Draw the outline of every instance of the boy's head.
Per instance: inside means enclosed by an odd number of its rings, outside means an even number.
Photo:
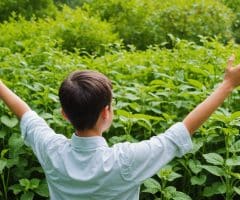
[[[83,131],[94,128],[99,116],[103,109],[107,108],[111,109],[112,93],[112,85],[110,81],[107,77],[100,73],[95,71],[86,70],[84,71],[76,71],[70,74],[62,83],[59,90],[59,95],[60,101],[63,111],[76,130]]]

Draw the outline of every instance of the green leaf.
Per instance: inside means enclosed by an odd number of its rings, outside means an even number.
[[[21,195],[20,200],[33,200],[34,194],[33,192],[29,191],[25,192],[25,193]]]
[[[4,139],[4,138],[7,134],[7,132],[3,130],[0,130],[0,139]]]
[[[176,188],[172,186],[169,186],[165,188],[161,191],[163,193],[165,198],[168,199],[172,199],[173,197],[174,195],[175,197],[176,192]]]
[[[163,120],[163,118],[149,115],[143,114],[133,114],[132,116],[136,119],[141,119],[150,120],[154,120],[158,121],[159,120]]]
[[[172,181],[178,178],[182,177],[182,175],[177,173],[173,171],[169,174],[169,175],[167,179],[168,181]]]
[[[126,98],[131,101],[134,101],[139,100],[139,97],[131,93],[127,93],[125,94],[125,98]]]
[[[172,181],[178,178],[182,177],[182,175],[177,173],[173,171],[172,167],[170,165],[166,165],[165,167],[160,170],[157,174],[160,179],[163,179],[168,181]]]
[[[37,194],[43,197],[49,197],[48,185],[47,184],[44,180],[42,183],[41,182],[37,189],[34,190]]]
[[[141,105],[137,104],[139,103],[133,102],[129,104],[130,107],[137,112],[140,112],[141,110]]]
[[[196,142],[197,141],[193,141],[193,147],[191,151],[189,152],[193,154],[195,154],[198,150],[199,152],[199,150],[203,145],[204,143],[200,141]]]
[[[207,162],[215,165],[222,165],[224,164],[224,160],[222,156],[216,153],[209,153],[207,154],[203,154],[203,156],[206,160]]]
[[[24,141],[23,140],[19,134],[12,134],[8,141],[9,146],[11,147],[10,149],[15,152],[16,151],[17,151],[24,145]]]
[[[26,189],[24,190],[29,190],[30,186],[30,181],[27,179],[20,179],[19,181],[20,185],[24,187]]]
[[[188,79],[189,84],[199,89],[201,89],[205,88],[204,84],[200,82],[197,80],[192,79]]]
[[[234,186],[233,188],[235,192],[239,195],[240,195],[240,188]]]
[[[240,156],[235,156],[231,158],[228,158],[226,161],[226,165],[231,166],[236,166],[240,165]]]
[[[182,192],[176,191],[173,197],[173,200],[192,200],[191,197],[186,194]]]
[[[216,113],[214,114],[213,114],[211,118],[217,121],[222,122],[227,124],[229,121],[229,116],[225,116],[227,115],[220,113]]]
[[[225,194],[226,192],[226,185],[221,183],[222,182],[216,182],[211,185],[213,186],[206,187],[204,188],[203,195],[207,197],[210,197],[217,194]]]
[[[4,169],[7,165],[7,161],[3,160],[0,160],[0,173],[1,175]]]
[[[152,123],[151,125],[150,121],[143,119],[139,119],[138,121],[137,119],[137,124],[141,127],[143,127],[150,131],[152,128]]]
[[[30,189],[33,189],[38,188],[40,181],[39,179],[33,178],[35,179],[31,179],[30,182]]]
[[[12,192],[16,195],[20,193],[22,190],[23,192],[23,187],[18,184],[16,184],[9,187],[9,189],[14,191]]]
[[[132,117],[132,113],[129,112],[124,110],[119,109],[119,110],[116,111],[117,115],[126,117],[127,118],[131,118]]]
[[[191,177],[191,184],[194,185],[203,185],[206,181],[206,175],[202,175],[198,176],[195,176]]]
[[[4,158],[5,154],[10,150],[8,149],[3,149],[1,152],[1,158]]]
[[[231,145],[229,150],[231,150],[229,151],[234,153],[235,152],[240,152],[240,140],[236,141],[233,145]]]
[[[230,115],[230,119],[228,120],[232,121],[238,118],[240,118],[240,111],[237,111],[235,112]]]
[[[238,173],[230,172],[230,175],[238,179],[240,179],[240,173]]]
[[[20,161],[19,162],[19,157],[18,156],[11,159],[7,159],[7,167],[10,168],[14,166],[14,165],[18,165]]]
[[[160,189],[154,188],[145,188],[147,189],[143,189],[142,192],[153,194],[154,194],[160,191],[158,190]]]
[[[206,170],[212,174],[216,176],[224,176],[225,174],[225,172],[220,167],[214,166],[205,165],[201,165],[202,168]]]
[[[191,70],[193,72],[201,74],[205,76],[209,76],[210,75],[209,71],[201,69],[201,68],[194,67],[190,67],[189,70]]]
[[[146,189],[142,191],[147,192],[153,194],[154,194],[161,190],[161,186],[157,181],[152,178],[148,178],[148,179],[144,181],[144,185],[146,188]]]
[[[10,128],[11,128],[15,127],[18,123],[18,121],[15,117],[13,118],[9,118],[8,116],[4,115],[0,118],[0,119],[3,124]]]
[[[193,172],[196,174],[197,174],[202,171],[202,168],[200,166],[201,164],[199,160],[194,160],[190,159],[188,163],[189,165],[189,167],[192,171]]]
[[[52,93],[48,94],[48,97],[54,102],[58,102],[59,100],[58,96]]]

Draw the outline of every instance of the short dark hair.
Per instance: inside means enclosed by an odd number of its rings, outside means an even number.
[[[95,125],[101,112],[104,107],[111,104],[112,98],[112,85],[110,80],[104,75],[98,72],[89,70],[79,71],[79,70],[70,74],[62,83],[59,89],[59,96],[61,105],[63,110],[67,116],[69,120],[76,130],[81,131],[93,128]]]

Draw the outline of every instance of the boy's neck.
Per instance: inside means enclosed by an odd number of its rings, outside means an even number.
[[[78,131],[77,129],[75,134],[80,137],[89,137],[98,136],[102,136],[102,132],[98,130],[94,129],[89,129],[91,130]]]

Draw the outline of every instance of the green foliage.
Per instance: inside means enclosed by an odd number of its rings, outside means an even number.
[[[85,2],[88,2],[92,0],[54,0],[55,4],[60,7],[63,5],[68,5],[70,7],[74,8],[78,6],[82,6]]]
[[[236,16],[232,26],[233,34],[235,39],[237,43],[240,43],[240,2],[237,0],[221,0],[221,2],[222,2],[227,6],[232,9],[232,10],[235,14]]]
[[[72,127],[61,118],[57,94],[58,86],[67,73],[77,69],[91,69],[98,70],[106,74],[112,81],[114,86],[115,110],[115,117],[113,125],[105,135],[110,144],[126,141],[136,142],[165,131],[172,124],[183,119],[186,114],[203,99],[222,78],[226,59],[233,51],[239,55],[239,46],[231,43],[225,46],[215,41],[209,41],[202,38],[203,47],[189,42],[176,40],[174,50],[154,48],[142,52],[133,50],[129,52],[124,49],[110,52],[100,57],[87,57],[79,56],[78,52],[69,54],[54,46],[49,46],[41,51],[29,51],[33,46],[26,45],[29,49],[27,55],[25,51],[12,53],[6,46],[0,48],[0,75],[8,85],[48,122],[50,126],[58,132],[70,137],[73,132]],[[228,101],[211,118],[199,131],[194,138],[194,148],[191,153],[182,158],[175,159],[165,168],[161,169],[159,173],[147,181],[142,188],[141,198],[151,199],[203,199],[208,197],[215,200],[221,195],[226,199],[237,198],[240,186],[238,170],[239,166],[239,141],[238,130],[240,118],[239,105],[233,102],[239,101],[239,93],[237,89]],[[20,136],[16,120],[4,105],[0,104],[1,115],[0,120],[0,147],[1,151],[0,166],[0,177],[1,196],[4,200],[19,198],[46,198],[47,193],[42,170],[33,154],[24,144]],[[13,50],[15,48],[14,43],[9,44]],[[46,42],[41,46],[47,46]],[[24,20],[23,25],[28,22]]]
[[[126,45],[133,44],[140,49],[145,49],[147,45],[151,44],[152,38],[151,38],[153,30],[146,26],[146,23],[151,13],[158,8],[158,1],[152,0],[151,1],[145,0],[140,1],[138,0],[112,0],[108,1],[100,0],[90,1],[90,9],[92,13],[98,13],[104,21],[106,20],[114,24],[116,33],[117,31],[123,40]]]
[[[67,7],[64,7],[63,12],[59,13],[56,17],[56,36],[62,40],[62,48],[70,51],[74,51],[74,49],[84,50],[90,53],[96,52],[100,52],[104,51],[105,46],[109,45],[117,41],[117,35],[112,33],[112,28],[111,24],[101,21],[96,17],[90,17],[87,12],[85,12],[78,8],[76,10],[72,10]]]
[[[115,26],[116,31],[124,41],[125,45],[133,44],[139,49],[145,49],[150,45],[154,45],[154,44],[171,46],[172,40],[171,36],[182,39],[186,39],[197,42],[200,42],[199,35],[212,37],[217,36],[224,42],[228,41],[232,37],[231,26],[234,19],[234,16],[230,9],[229,9],[218,1],[214,0],[207,1],[203,0],[192,1],[186,0],[157,1],[155,0],[132,0],[128,1],[116,0],[107,1],[101,0],[90,1],[88,9],[92,10],[92,13],[98,13],[103,19],[113,23]]]
[[[79,8],[75,10],[73,10],[65,6],[62,11],[57,12],[55,19],[50,18],[28,21],[20,17],[18,20],[12,19],[7,23],[0,24],[0,33],[2,36],[0,39],[0,46],[10,48],[12,52],[20,52],[24,54],[28,54],[33,51],[39,56],[39,60],[45,59],[41,51],[47,51],[52,48],[59,48],[70,51],[84,51],[88,53],[92,53],[96,52],[100,54],[107,49],[110,44],[118,41],[117,35],[112,33],[112,28],[110,24],[102,21],[96,17],[89,17],[87,13]]]
[[[7,20],[11,16],[13,12],[18,15],[20,14],[26,18],[29,19],[33,17],[33,15],[37,17],[43,17],[50,16],[54,16],[56,11],[56,8],[53,2],[53,0],[37,0],[39,1],[31,0],[1,0],[0,3],[0,21]]]
[[[175,37],[192,41],[199,42],[199,35],[212,37],[217,36],[224,42],[229,40],[232,36],[231,29],[231,25],[233,22],[234,17],[230,10],[222,4],[215,0],[189,0],[180,0],[182,1],[174,0],[163,3],[161,11],[159,13],[158,11],[154,13],[149,21],[149,28],[153,25],[155,32],[154,32],[156,42],[166,41],[168,34],[171,34]]]
[[[198,33],[203,35],[205,29],[213,35],[223,34],[222,40],[227,40],[229,36],[229,25],[232,19],[232,13],[216,1],[188,1],[146,1],[142,0],[120,1],[116,0],[106,1],[95,0],[84,6],[85,10],[78,8],[74,10],[64,7],[56,13],[55,18],[35,19],[28,21],[22,17],[12,18],[7,22],[0,24],[0,78],[21,97],[58,132],[70,137],[74,130],[60,115],[60,106],[57,95],[58,87],[65,76],[70,72],[77,69],[91,69],[101,71],[112,80],[115,104],[114,108],[115,116],[113,125],[104,135],[110,145],[123,141],[137,142],[163,132],[174,123],[183,119],[189,111],[204,99],[216,86],[222,80],[227,58],[234,52],[240,54],[239,46],[233,43],[222,44],[208,37],[197,37]],[[192,199],[231,200],[239,199],[240,193],[240,149],[239,126],[240,122],[239,89],[237,89],[214,115],[201,127],[193,138],[193,151],[181,158],[176,158],[154,176],[144,182],[140,195],[142,200]],[[0,101],[0,199],[6,200],[15,199],[48,199],[48,193],[47,186],[42,169],[30,149],[25,146],[20,134],[17,120]],[[169,49],[154,46],[143,51],[138,51],[130,44],[134,44],[141,49],[145,49],[148,44],[167,42]],[[113,33],[113,26],[128,46],[128,50],[124,49],[118,41],[118,36]],[[200,42],[201,46],[185,40],[175,39],[182,37]],[[88,13],[94,11],[107,21],[101,21],[100,18]],[[167,23],[173,13],[174,23]],[[189,30],[181,35],[179,30]],[[181,20],[191,20],[186,23]],[[160,22],[161,15],[164,19]],[[164,30],[160,28],[166,26]]]

